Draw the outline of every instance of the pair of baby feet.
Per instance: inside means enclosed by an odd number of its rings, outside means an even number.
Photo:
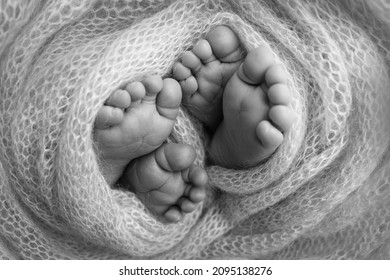
[[[229,168],[244,168],[258,164],[271,155],[283,141],[283,132],[290,128],[295,114],[290,110],[291,95],[287,85],[287,74],[282,66],[273,62],[272,54],[269,49],[262,47],[252,50],[244,57],[239,40],[234,32],[226,26],[218,26],[211,30],[204,40],[199,41],[192,50],[184,53],[180,62],[176,63],[173,68],[173,79],[151,76],[142,81],[131,83],[112,93],[98,113],[95,123],[95,140],[102,166],[103,174],[109,184],[119,183],[127,187],[137,195],[150,211],[167,222],[176,222],[182,219],[184,214],[194,211],[199,203],[204,200],[207,177],[205,170],[194,164],[196,154],[194,148],[189,145],[165,142],[173,128],[181,103],[185,105],[193,115],[202,121],[211,134],[211,139],[207,149],[214,164]]]
[[[169,222],[178,222],[184,213],[194,212],[197,204],[204,199],[207,180],[206,172],[200,167],[193,164],[196,156],[195,150],[190,145],[171,143],[164,143],[172,131],[182,98],[182,93],[178,82],[172,79],[163,79],[157,76],[151,76],[140,82],[129,83],[125,88],[114,91],[99,111],[95,121],[95,143],[102,167],[103,174],[108,184],[112,185],[117,182],[137,194],[150,211]]]

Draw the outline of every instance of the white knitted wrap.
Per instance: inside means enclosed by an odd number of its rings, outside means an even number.
[[[206,259],[214,258],[339,259],[390,258],[390,74],[390,0],[241,0],[198,0],[179,1],[113,0],[103,1],[61,0],[43,1],[5,0],[0,3],[0,259],[99,259],[138,258],[181,259],[185,258]],[[185,50],[189,49],[213,27],[222,24],[229,26],[238,34],[243,46],[249,50],[261,45],[268,45],[275,54],[275,59],[286,67],[293,96],[293,108],[298,118],[279,149],[265,164],[246,170],[231,170],[205,165],[204,134],[200,125],[183,109],[180,113],[171,137],[172,141],[189,143],[197,149],[197,163],[205,166],[210,178],[207,201],[177,224],[160,224],[146,209],[133,193],[108,186],[101,174],[92,136],[94,120],[105,99],[118,87],[151,74],[169,76],[173,65]]]

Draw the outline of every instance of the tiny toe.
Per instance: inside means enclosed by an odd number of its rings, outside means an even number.
[[[283,134],[268,121],[266,120],[260,122],[256,128],[256,133],[263,147],[268,148],[274,148],[276,149],[283,141]]]
[[[200,40],[194,47],[192,51],[203,63],[206,63],[210,61],[210,60],[214,60],[215,58],[213,55],[213,53],[210,45],[208,41],[204,40]]]
[[[270,119],[277,128],[282,131],[285,131],[289,129],[294,121],[295,117],[295,115],[291,108],[287,106],[281,105],[275,105],[270,109],[268,114]]]
[[[197,189],[198,189],[202,190],[206,185],[208,181],[208,177],[206,171],[202,168],[201,167],[196,165],[192,165],[189,170],[188,175],[188,182],[197,187],[194,187],[192,188],[189,196],[191,199],[191,192]]]
[[[291,102],[291,96],[290,91],[287,85],[282,83],[278,83],[273,85],[268,89],[267,94],[269,100],[272,104],[277,105],[289,105]]]
[[[257,85],[263,82],[265,78],[265,75],[269,67],[273,65],[273,56],[271,51],[265,46],[261,46],[249,52],[244,61],[239,68],[238,73],[239,78],[245,82],[252,85]]]
[[[103,106],[99,111],[96,117],[95,124],[95,128],[98,129],[103,129],[119,124],[123,119],[123,112],[121,109],[109,106]]]
[[[280,83],[287,84],[287,78],[288,76],[286,71],[282,64],[274,64],[268,69],[265,75],[266,82],[268,86],[269,87],[273,86],[272,85]]]
[[[182,89],[184,97],[188,97],[188,95],[192,95],[194,93],[198,90],[198,84],[196,78],[193,76],[191,76],[186,79],[179,82]]]
[[[119,109],[124,109],[129,107],[131,103],[131,99],[129,94],[128,91],[124,90],[115,90],[106,101],[105,104],[109,106],[116,107],[121,108]]]
[[[146,92],[144,85],[140,82],[139,81],[135,82],[127,84],[125,89],[127,90],[130,96],[131,102],[132,104],[137,102],[139,101],[145,96]]]
[[[175,206],[172,206],[165,212],[164,217],[168,222],[174,223],[179,222],[182,218],[182,214],[180,210]]]
[[[187,67],[191,69],[194,73],[198,72],[201,68],[202,64],[200,58],[199,58],[191,51],[185,51],[182,57],[182,64]]]
[[[191,70],[185,66],[181,63],[176,63],[173,67],[172,73],[173,71],[173,76],[176,80],[181,81],[186,79],[191,76]]]
[[[156,104],[157,110],[159,114],[167,118],[172,120],[176,118],[177,116],[182,97],[181,89],[179,83],[173,79],[168,78],[163,80],[163,87],[160,93],[158,94]]]
[[[196,208],[196,204],[190,200],[186,198],[182,198],[179,202],[178,204],[183,212],[185,213],[189,213],[193,212]]]
[[[147,77],[143,82],[142,82],[145,88],[146,92],[146,96],[154,96],[158,94],[163,88],[163,81],[161,77],[156,75],[155,75]]]

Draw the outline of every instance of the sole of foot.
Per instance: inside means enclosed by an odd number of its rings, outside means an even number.
[[[260,163],[273,154],[283,141],[283,132],[288,130],[294,121],[295,115],[290,107],[291,99],[291,94],[287,84],[287,74],[283,66],[273,62],[272,52],[267,47],[259,47],[249,52],[244,61],[226,84],[223,94],[223,119],[218,126],[212,138],[209,148],[210,155],[216,164],[229,168],[246,168]]]

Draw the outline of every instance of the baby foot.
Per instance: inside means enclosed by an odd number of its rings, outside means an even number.
[[[238,39],[236,35],[232,30],[225,26],[218,26],[209,32],[205,39],[198,42],[191,51],[185,52],[182,57],[181,62],[176,63],[173,68],[173,77],[178,80],[181,86],[183,94],[183,104],[186,105],[193,115],[203,122],[209,129],[214,130],[222,120],[222,96],[224,88],[227,82],[242,62],[242,50]]]
[[[170,143],[162,146],[156,150],[149,154],[132,161],[125,171],[120,181],[122,185],[126,186],[137,195],[147,208],[154,214],[168,222],[177,222],[181,220],[184,214],[194,211],[199,203],[205,199],[205,186],[207,182],[207,176],[205,171],[200,167],[193,164],[196,156],[195,150],[190,145]]]
[[[110,97],[98,112],[95,122],[95,129],[94,136],[99,157],[103,168],[102,172],[107,182],[111,185],[117,181],[130,161],[141,156],[151,152],[160,146],[170,134],[177,116],[182,97],[181,93],[181,89],[177,81],[170,79],[162,79],[157,76],[150,76],[143,81],[127,84],[124,89],[120,89],[112,93]]]
[[[244,61],[226,84],[223,94],[223,117],[211,140],[209,147],[210,156],[216,164],[230,168],[243,168],[255,165],[270,156],[277,149],[284,139],[282,132],[289,129],[295,116],[290,106],[291,96],[287,83],[287,74],[281,65],[273,63],[272,54],[266,47],[260,47],[248,53]]]
[[[183,99],[190,111],[210,129],[212,137],[208,150],[214,163],[229,168],[242,168],[255,165],[270,156],[283,141],[283,131],[289,129],[294,118],[294,112],[289,108],[291,98],[287,83],[287,74],[282,66],[274,64],[272,60],[272,53],[267,49],[263,47],[253,50],[248,54],[243,62],[239,40],[232,30],[225,26],[218,26],[209,32],[205,40],[201,40],[191,51],[184,53],[181,62],[177,63],[173,70],[173,77],[178,80],[182,88]]]

